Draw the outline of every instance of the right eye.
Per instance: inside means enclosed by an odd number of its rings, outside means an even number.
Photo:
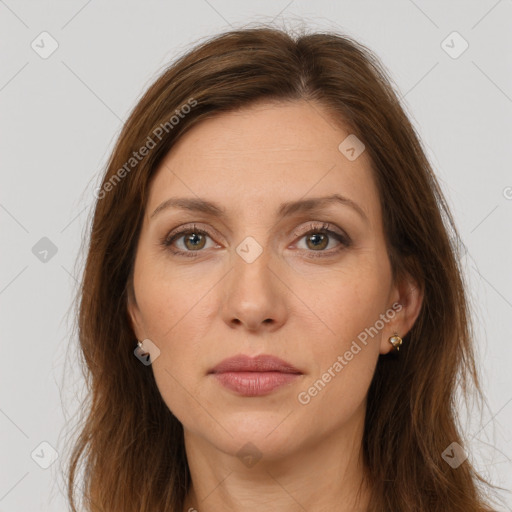
[[[178,231],[171,232],[163,241],[163,245],[171,250],[172,253],[191,257],[198,256],[195,254],[190,253],[199,252],[206,247],[206,239],[211,237],[209,232],[203,229],[199,229],[194,225],[181,227]],[[182,242],[182,247],[177,249],[173,249],[175,242]]]

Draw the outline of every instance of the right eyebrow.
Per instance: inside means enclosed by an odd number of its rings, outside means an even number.
[[[172,207],[192,211],[204,213],[220,218],[225,217],[226,213],[224,209],[212,202],[198,198],[170,198],[159,205],[153,212],[150,217],[151,219],[161,211]]]

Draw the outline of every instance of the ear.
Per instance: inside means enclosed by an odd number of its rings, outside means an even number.
[[[143,328],[142,315],[138,306],[135,296],[132,282],[129,282],[127,289],[127,311],[129,320],[133,331],[137,339],[141,341],[145,339],[145,329]]]
[[[393,310],[396,313],[389,320],[382,332],[380,351],[381,354],[386,354],[393,350],[393,346],[389,342],[389,337],[393,336],[395,333],[402,338],[410,331],[419,315],[423,301],[424,292],[423,287],[418,284],[408,273],[393,287],[390,297],[389,311]]]

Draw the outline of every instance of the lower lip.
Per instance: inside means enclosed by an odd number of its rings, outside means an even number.
[[[261,396],[269,393],[276,389],[292,382],[301,375],[297,374],[277,372],[226,372],[224,373],[218,373],[214,374],[217,380],[225,387],[243,396]]]

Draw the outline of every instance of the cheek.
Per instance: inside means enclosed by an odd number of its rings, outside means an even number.
[[[215,286],[216,280],[210,272],[201,274],[198,266],[181,267],[174,265],[164,259],[148,258],[140,261],[140,271],[135,280],[137,301],[146,327],[148,337],[153,336],[156,343],[166,344],[168,339],[176,339],[176,334],[186,326],[190,318],[198,315],[198,311],[204,309],[205,299],[209,300],[207,292]],[[188,336],[194,336],[194,330],[188,332]]]
[[[354,421],[359,421],[364,413],[366,402],[366,397],[374,372],[378,356],[377,352],[362,347],[347,351],[352,354],[352,359],[348,360],[346,351],[335,354],[330,363],[325,367],[323,372],[312,378],[304,385],[297,395],[297,400],[300,416],[309,418],[321,432],[327,433]]]
[[[140,260],[139,272],[135,277],[135,285],[137,301],[144,324],[145,335],[155,343],[160,350],[160,355],[151,366],[158,387],[164,401],[169,408],[180,420],[190,414],[200,414],[200,409],[194,413],[194,404],[199,403],[190,397],[200,398],[201,391],[197,385],[197,377],[208,370],[207,363],[204,359],[205,344],[208,340],[210,314],[212,298],[210,294],[205,294],[205,290],[210,290],[218,280],[214,280],[210,274],[199,277],[196,270],[173,268],[168,264],[155,261],[146,261]],[[205,399],[201,397],[201,404],[206,405]]]
[[[382,329],[385,324],[381,319],[386,310],[390,278],[385,266],[377,264],[360,266],[352,272],[345,272],[337,279],[333,275],[324,288],[324,293],[316,295],[312,301],[323,323],[329,329],[322,329],[325,335],[308,338],[321,340],[306,347],[313,361],[311,373],[301,388],[302,395],[297,395],[298,402],[312,410],[328,423],[340,418],[349,416],[363,401],[372,379],[378,358]]]
[[[390,290],[390,273],[386,266],[375,261],[371,262],[365,262],[360,258],[351,268],[347,267],[341,272],[336,272],[326,276],[323,284],[313,296],[310,291],[308,296],[311,303],[328,330],[327,342],[323,344],[324,348],[328,345],[330,352],[343,350],[344,347],[349,347],[352,340],[356,339],[358,335],[375,324],[375,323],[385,311]]]

